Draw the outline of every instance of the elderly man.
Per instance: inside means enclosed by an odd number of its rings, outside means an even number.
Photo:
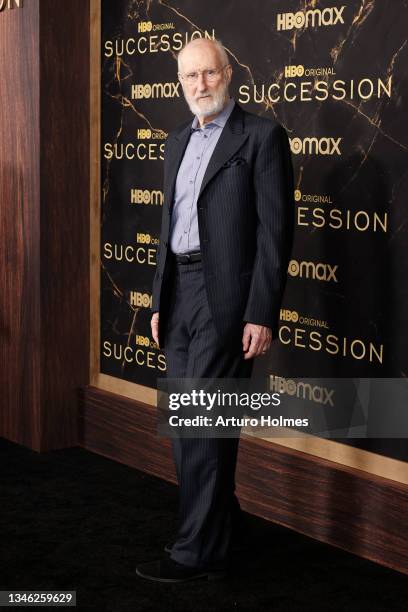
[[[276,335],[292,240],[293,226],[293,175],[287,135],[280,123],[245,112],[228,94],[232,71],[225,49],[218,40],[194,39],[182,49],[178,57],[178,75],[188,105],[195,118],[167,135],[164,160],[164,200],[160,243],[153,289],[151,328],[154,340],[165,350],[168,378],[250,378],[254,357],[266,353]],[[174,458],[179,485],[179,529],[173,544],[165,547],[170,554],[157,561],[139,565],[136,571],[139,576],[163,582],[179,582],[201,577],[216,578],[225,575],[233,532],[239,521],[239,504],[234,493],[238,438],[181,438],[172,440]]]

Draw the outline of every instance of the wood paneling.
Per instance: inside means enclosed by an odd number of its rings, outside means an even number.
[[[23,9],[0,12],[0,80],[1,94],[0,117],[0,214],[1,247],[0,266],[0,385],[1,393],[0,430],[3,435],[28,446],[40,448],[40,378],[41,360],[40,331],[41,326],[40,305],[40,217],[39,213],[40,191],[40,154],[39,3],[35,0],[26,3]]]
[[[240,445],[237,473],[237,490],[243,509],[326,543],[333,545],[408,574],[408,528],[406,518],[408,499],[408,486],[358,470],[347,467],[267,441],[251,437],[242,437]],[[80,443],[84,448],[173,482],[175,478],[169,440],[156,434],[156,410],[150,406],[90,386],[80,392]]]
[[[68,446],[77,442],[76,388],[89,382],[88,352],[89,348],[89,13],[89,0],[70,0],[69,6],[62,0],[26,0],[21,9],[0,13],[0,74],[1,94],[0,117],[0,207],[1,235],[0,280],[2,289],[0,307],[0,377],[1,398],[0,435],[38,450]]]
[[[89,450],[170,481],[176,482],[176,478],[173,463],[171,457],[171,448],[169,438],[159,438],[156,431],[156,409],[147,404],[125,398],[107,391],[100,390],[95,387],[88,387],[80,390],[80,428],[79,441],[80,445]]]
[[[41,93],[40,99],[41,173],[41,272],[42,408],[41,417],[42,447],[53,448],[69,446],[77,442],[77,388],[89,383],[89,181],[90,97],[89,72],[89,37],[90,33],[89,0],[69,0],[69,11],[65,0],[40,0],[40,48],[41,56],[40,71]]]

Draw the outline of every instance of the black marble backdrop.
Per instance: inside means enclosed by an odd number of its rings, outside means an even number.
[[[192,117],[178,84],[176,54],[187,40],[201,36],[220,38],[227,50],[233,70],[232,95],[249,112],[277,119],[286,129],[291,140],[295,177],[295,240],[282,313],[280,334],[267,358],[257,360],[256,371],[284,376],[377,377],[405,377],[407,373],[407,269],[408,107],[406,74],[408,9],[406,1],[362,0],[321,2],[286,0],[228,0],[223,2],[182,0],[102,0],[102,46],[101,239],[101,372],[152,387],[165,370],[165,357],[151,340],[149,304],[162,211],[162,150],[166,133]]]

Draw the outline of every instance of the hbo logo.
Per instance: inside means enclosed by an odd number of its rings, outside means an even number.
[[[145,308],[151,308],[152,302],[152,298],[149,294],[132,291],[130,294],[130,302],[132,306],[140,307]]]
[[[137,233],[137,242],[140,243],[145,244],[149,244],[151,241],[151,237],[149,234]]]
[[[152,22],[150,21],[146,21],[142,22],[139,22],[138,25],[138,32],[150,32],[152,29]]]
[[[147,139],[151,138],[152,133],[150,129],[138,129],[137,132],[137,138],[140,139]]]
[[[287,78],[300,77],[304,75],[305,70],[303,65],[294,65],[290,66],[285,66],[285,77]]]
[[[295,323],[299,320],[299,316],[297,312],[298,311],[292,311],[285,309],[281,309],[280,312],[280,319],[287,322],[291,321]]]

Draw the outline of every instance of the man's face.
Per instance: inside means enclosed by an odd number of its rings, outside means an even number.
[[[198,77],[194,83],[189,83],[187,79],[180,79],[185,97],[190,109],[193,114],[203,117],[207,117],[219,113],[223,108],[228,97],[228,87],[231,79],[232,69],[229,65],[217,73],[214,80],[210,81],[201,71],[222,69],[221,61],[216,48],[209,44],[203,43],[185,50],[180,59],[180,71],[181,75],[185,76],[189,74],[197,73]]]

